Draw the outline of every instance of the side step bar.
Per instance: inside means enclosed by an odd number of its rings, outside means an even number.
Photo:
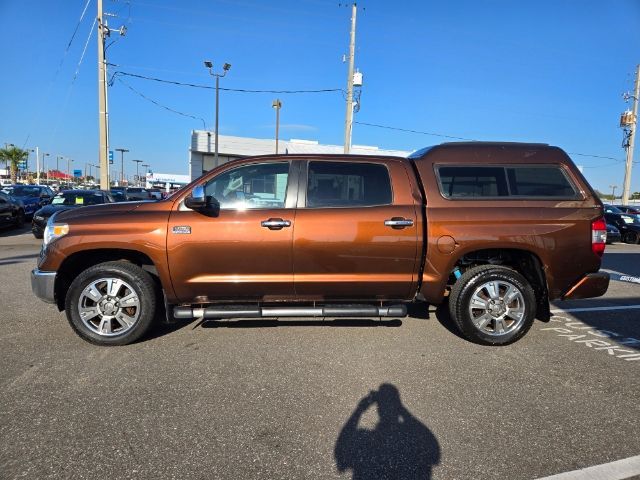
[[[406,317],[408,308],[403,304],[386,306],[364,305],[329,305],[314,307],[287,307],[281,306],[271,307],[249,306],[226,305],[195,308],[182,306],[174,307],[173,314],[176,319],[191,319],[195,318],[216,319],[248,318],[283,317]]]

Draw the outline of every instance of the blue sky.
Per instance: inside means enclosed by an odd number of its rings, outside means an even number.
[[[622,185],[624,162],[619,116],[626,107],[620,94],[632,90],[634,66],[640,62],[640,0],[559,0],[513,1],[509,0],[413,1],[396,2],[365,0],[359,3],[356,66],[365,74],[361,108],[356,121],[481,140],[530,141],[557,144],[569,152],[601,155],[615,160],[572,155],[595,187],[608,192],[610,184]],[[226,61],[233,67],[220,86],[232,88],[292,90],[346,87],[346,68],[341,56],[347,52],[351,10],[336,0],[238,0],[130,0],[104,0],[105,11],[119,14],[109,20],[111,27],[127,24],[128,34],[107,49],[109,61],[120,66],[109,69],[197,84],[213,83],[201,61],[211,59],[218,68]],[[92,0],[67,55],[63,54],[87,0],[0,0],[0,42],[2,49],[0,140],[74,158],[76,169],[97,161],[97,85],[95,29],[74,83],[73,78],[95,16],[97,0]],[[144,99],[117,80],[109,90],[111,148],[129,148],[128,159],[142,159],[159,172],[187,173],[191,129],[202,128],[202,121],[173,114]],[[281,138],[304,138],[332,144],[342,144],[345,107],[342,92],[281,95]],[[221,92],[220,134],[272,138],[275,120],[271,103],[275,94]],[[163,84],[129,77],[119,77],[135,90],[164,105],[205,120],[208,128],[213,128],[214,91]],[[408,150],[446,141],[439,137],[354,125],[353,143]],[[640,191],[640,166],[636,164],[631,190]],[[135,172],[135,163],[128,162],[128,173]]]

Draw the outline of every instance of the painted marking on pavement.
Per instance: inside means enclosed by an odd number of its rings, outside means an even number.
[[[640,277],[631,276],[620,272],[611,270],[603,269],[602,271],[609,273],[612,280],[630,283],[640,284]]]
[[[610,355],[626,361],[640,361],[640,339],[626,336],[615,331],[598,328],[588,325],[582,321],[555,314],[550,320],[550,326],[542,328],[539,330],[555,332],[558,337],[562,337],[575,344],[580,344],[597,351],[605,351]],[[599,307],[559,310],[552,310],[552,313],[565,313],[585,311],[619,310],[633,308],[640,308],[640,304],[631,306],[609,307]],[[623,348],[630,345],[631,349]],[[555,326],[551,322],[556,322]]]
[[[600,465],[594,466],[537,479],[540,480],[620,480],[627,479],[640,474],[640,455]]]
[[[625,306],[613,306],[591,307],[575,308],[561,309],[557,309],[551,310],[551,313],[566,313],[577,312],[600,311],[627,310],[636,309],[640,309],[640,305],[627,305]]]

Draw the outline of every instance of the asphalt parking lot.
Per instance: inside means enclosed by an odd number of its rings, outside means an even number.
[[[409,319],[385,321],[230,321],[158,326],[151,337],[127,347],[103,348],[90,345],[74,335],[63,314],[32,296],[28,278],[41,244],[27,231],[0,231],[0,297],[2,325],[0,337],[0,478],[287,478],[332,478],[535,479],[640,455],[640,287],[640,245],[608,245],[603,267],[611,272],[614,279],[605,298],[554,304],[555,317],[548,323],[536,322],[529,334],[516,344],[501,348],[479,347],[457,336],[443,316],[417,309]]]

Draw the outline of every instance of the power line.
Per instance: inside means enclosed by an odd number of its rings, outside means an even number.
[[[367,126],[391,130],[400,131],[438,137],[458,140],[469,141],[478,141],[473,139],[455,136],[437,133],[431,132],[419,131],[415,130],[389,126],[355,121],[354,123]]]
[[[57,78],[72,44],[74,39],[83,20],[91,0],[87,0],[83,9],[80,17],[72,33],[71,37],[66,46],[57,68],[52,78],[47,87],[47,93],[45,94],[45,98],[49,98],[53,85],[57,79]],[[31,133],[29,133],[24,143],[23,148],[29,140]],[[33,128],[36,119],[34,118],[31,123],[31,127]]]
[[[439,137],[444,138],[475,142],[478,139],[473,139],[437,133],[402,128],[356,121],[354,123],[362,125],[385,129],[419,134]],[[572,152],[566,152],[570,155],[573,155],[596,158],[614,160],[615,163],[603,165],[591,166],[586,166],[583,168],[600,168],[610,166],[624,162],[624,159],[600,155]]]
[[[159,107],[176,114],[193,119],[202,121],[203,125],[203,129],[206,130],[206,124],[204,119],[200,117],[179,111],[165,105],[164,105],[140,92],[120,78],[118,78],[118,81],[140,97],[154,104]]]
[[[110,83],[112,83],[116,76],[124,76],[147,80],[174,85],[205,89],[214,89],[214,87],[209,85],[182,82],[137,74],[121,71],[117,71],[113,73]],[[243,89],[225,88],[221,87],[220,90],[224,91],[246,93],[262,93],[285,94],[319,93],[338,92],[343,90],[339,88],[327,89],[294,90],[267,90]],[[117,66],[119,65],[109,63],[109,66]]]
[[[50,136],[52,142],[55,139],[61,118],[64,114],[66,110],[68,103],[72,93],[75,82],[79,74],[80,68],[87,50],[88,45],[91,38],[97,22],[96,18],[94,20],[86,40],[80,57],[70,84],[68,88],[67,93],[62,106],[57,115],[52,132],[51,137]]]

